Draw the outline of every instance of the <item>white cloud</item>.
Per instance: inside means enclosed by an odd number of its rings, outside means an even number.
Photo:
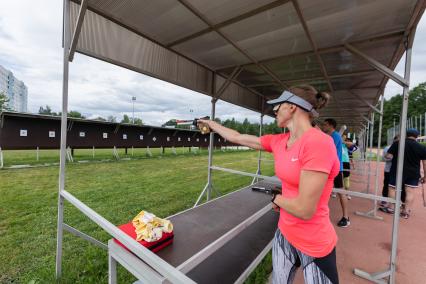
[[[113,115],[120,119],[125,114],[132,115],[132,104],[131,97],[136,95],[135,110],[135,116],[142,118],[145,123],[159,125],[172,118],[188,119],[199,116],[210,115],[211,102],[209,97],[168,83],[133,72],[77,53],[74,62],[70,64],[69,105],[69,110],[77,110],[89,117],[105,116]],[[0,0],[0,64],[13,71],[16,77],[25,82],[29,90],[29,111],[36,112],[40,106],[49,105],[55,111],[59,111],[61,107],[62,81],[62,49],[61,45],[62,29],[62,0],[44,0],[42,5],[37,5],[32,1],[27,0],[11,1]],[[423,19],[419,26],[414,48],[411,81],[413,86],[425,80],[426,68],[426,43],[426,20]],[[224,102],[219,101],[216,108],[218,117],[225,119],[234,117],[239,120],[243,120],[246,116],[251,121],[255,122],[259,121],[259,114]],[[387,97],[399,92],[401,88],[389,83],[386,89]],[[396,69],[402,74],[403,66],[401,62]],[[271,122],[272,118],[265,118],[265,122]]]

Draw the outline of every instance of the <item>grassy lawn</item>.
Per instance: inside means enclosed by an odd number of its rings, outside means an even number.
[[[67,164],[66,189],[114,224],[126,223],[141,210],[148,210],[163,218],[192,206],[207,181],[207,158],[206,151],[200,155],[183,154],[183,149],[177,149],[182,153],[176,156],[170,154],[163,156],[156,155],[152,158],[145,158],[144,150],[133,154],[141,159],[113,162],[81,163]],[[0,283],[55,283],[55,261],[58,166],[19,169],[4,169],[0,171]],[[106,252],[64,231],[63,272],[62,283],[107,283],[107,256]],[[213,164],[219,166],[251,172],[255,172],[257,165],[257,152],[251,151],[218,152],[214,154]],[[105,242],[109,239],[109,236],[66,202],[64,219],[68,224]],[[250,183],[252,178],[214,171],[213,176],[214,186],[224,193],[232,191]],[[262,283],[270,270],[270,261],[267,256],[265,262],[249,279],[248,283]],[[11,164],[25,164],[34,159],[35,152],[21,152],[14,161],[14,152],[5,152]],[[131,283],[135,279],[121,267],[118,272],[120,283]],[[57,160],[57,151],[47,151],[41,155],[49,162]],[[262,174],[273,175],[273,163],[265,162],[262,167]],[[91,154],[91,150],[75,150],[76,159],[84,159]],[[265,154],[264,158],[271,159],[271,155]]]
[[[37,158],[37,149],[33,150],[7,150],[3,151],[4,163],[4,167],[8,167],[16,165],[42,165],[59,163],[59,150],[38,150],[38,161]],[[91,149],[74,149],[74,162],[83,161],[98,161],[115,160],[112,149],[95,149],[94,151]],[[149,158],[148,153],[146,148],[137,148],[133,149],[129,148],[126,156],[124,148],[117,148],[120,158],[142,159]],[[190,149],[187,147],[178,147],[176,150],[176,155],[186,155],[190,153]],[[153,148],[149,150],[153,156],[159,156],[162,154],[160,148]],[[164,148],[164,156],[175,156],[173,153],[171,148]],[[207,154],[207,149],[201,149],[201,154]],[[198,153],[200,153],[200,149],[197,149]]]

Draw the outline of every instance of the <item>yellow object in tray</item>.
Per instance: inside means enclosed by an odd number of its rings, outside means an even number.
[[[132,221],[133,226],[135,227],[135,231],[137,235],[136,241],[144,240],[148,242],[152,242],[161,239],[163,232],[167,233],[171,233],[173,230],[173,225],[169,220],[163,219],[157,217],[153,214],[145,211],[141,211]]]

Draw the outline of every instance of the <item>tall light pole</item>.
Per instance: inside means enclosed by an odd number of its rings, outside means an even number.
[[[136,100],[136,97],[134,96],[132,96],[132,123],[133,125],[135,121],[134,116],[134,104]]]

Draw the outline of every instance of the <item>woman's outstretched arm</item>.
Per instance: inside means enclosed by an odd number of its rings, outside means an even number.
[[[261,150],[262,148],[261,144],[260,139],[259,137],[253,135],[241,134],[238,132],[232,129],[225,127],[218,123],[214,121],[210,120],[199,120],[199,123],[203,123],[207,124],[210,128],[211,129],[230,142],[249,147],[254,149]]]

